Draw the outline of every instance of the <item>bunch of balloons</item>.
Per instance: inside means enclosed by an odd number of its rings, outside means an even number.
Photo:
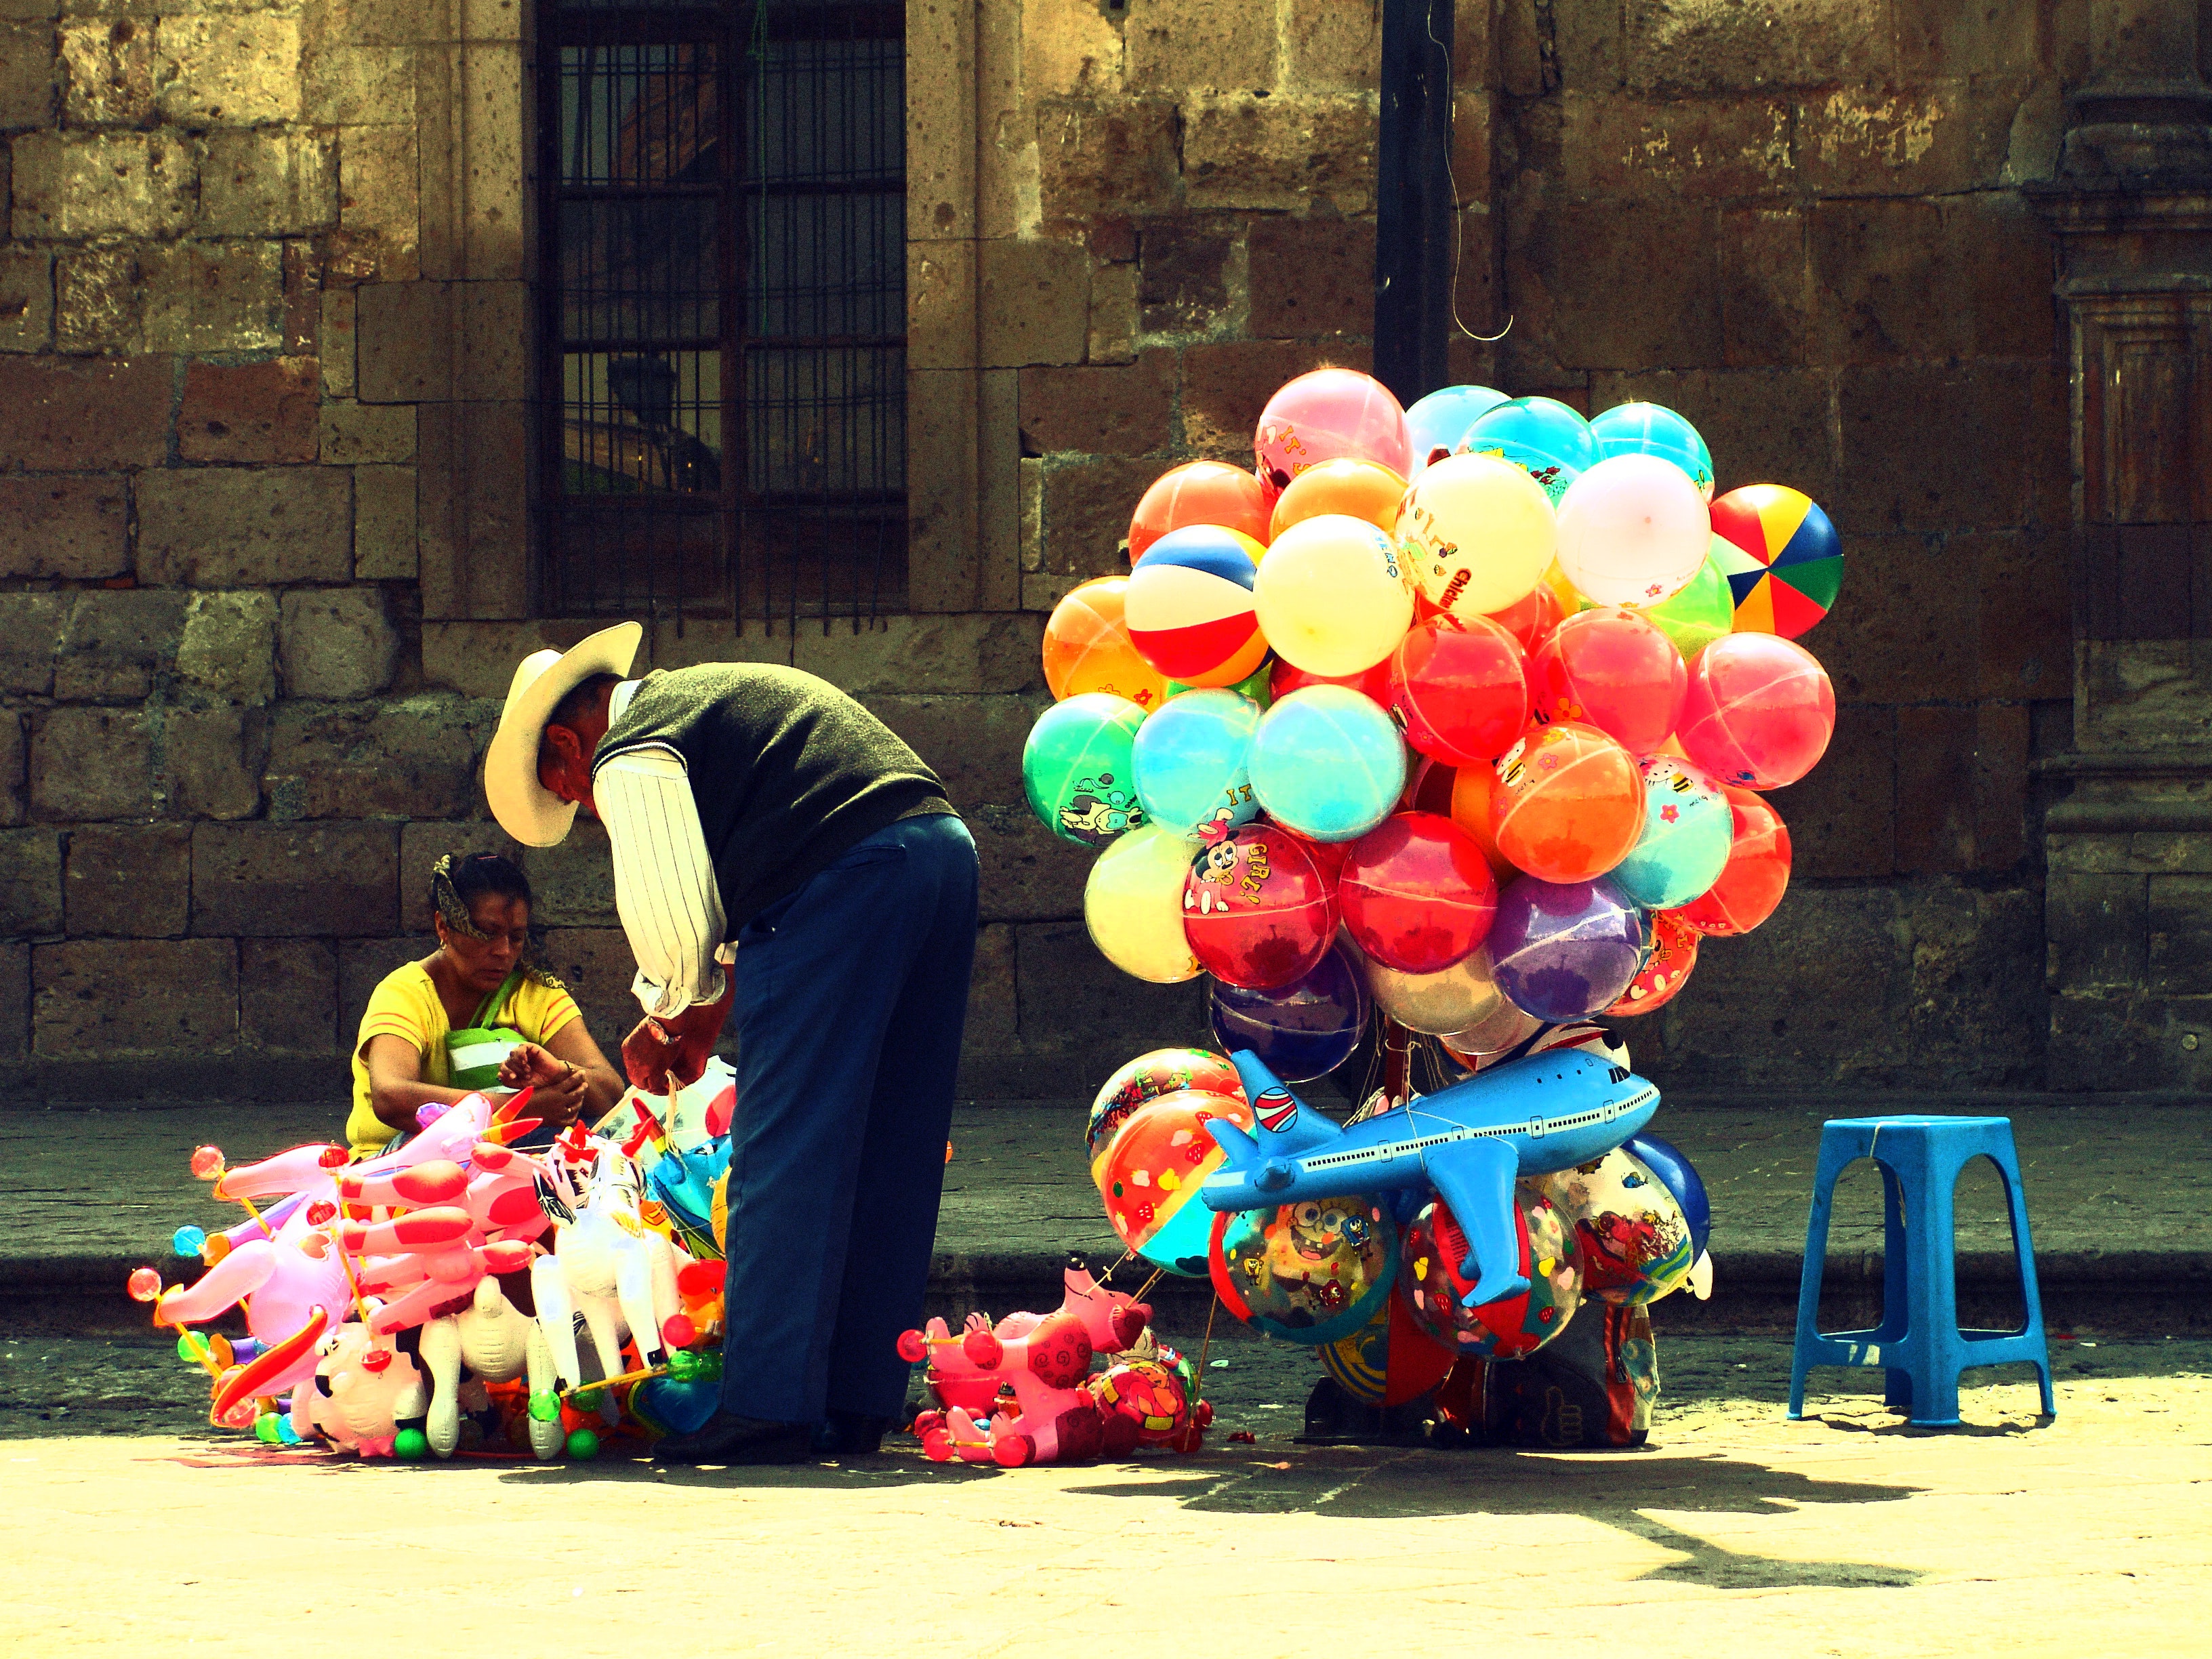
[[[1705,939],[1748,933],[1771,915],[1789,880],[1790,836],[1765,794],[1806,776],[1831,740],[1835,702],[1827,674],[1796,639],[1834,603],[1843,563],[1836,532],[1819,506],[1788,487],[1753,483],[1715,497],[1711,455],[1690,422],[1661,405],[1629,402],[1589,420],[1559,401],[1459,386],[1403,409],[1377,380],[1333,368],[1298,377],[1270,398],[1255,428],[1254,471],[1204,460],[1174,467],[1144,492],[1130,523],[1130,573],[1087,582],[1065,597],[1045,628],[1044,672],[1056,702],[1036,723],[1023,760],[1029,801],[1056,835],[1100,849],[1085,894],[1091,937],[1117,967],[1156,983],[1209,975],[1212,1027],[1224,1050],[1250,1049],[1288,1083],[1316,1078],[1346,1060],[1376,1010],[1474,1065],[1553,1023],[1652,1012],[1680,994]]]

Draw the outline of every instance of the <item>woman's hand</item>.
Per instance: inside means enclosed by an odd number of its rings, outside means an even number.
[[[528,1086],[551,1085],[573,1068],[539,1044],[526,1042],[514,1045],[499,1066],[498,1081],[501,1087],[515,1090]]]
[[[556,1127],[564,1127],[576,1120],[587,1102],[586,1077],[580,1067],[562,1065],[560,1076],[548,1082],[532,1083],[530,1100],[524,1110],[526,1115],[537,1116],[545,1123]]]

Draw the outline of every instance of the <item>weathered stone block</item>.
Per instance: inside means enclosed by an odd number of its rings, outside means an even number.
[[[1091,302],[1085,361],[1092,364],[1121,364],[1134,360],[1134,340],[1139,326],[1139,270],[1133,263],[1105,264],[1093,270],[1091,284]]]
[[[377,283],[358,291],[356,379],[362,401],[375,403],[520,398],[527,392],[530,319],[527,288],[520,283]]]
[[[338,222],[338,168],[334,140],[329,131],[258,129],[212,131],[206,139],[200,169],[200,231],[213,236],[303,234],[327,228]]]
[[[1194,218],[1163,218],[1146,222],[1139,235],[1139,317],[1144,331],[1153,334],[1206,332],[1225,321],[1232,309],[1231,269],[1238,252],[1238,222],[1232,217],[1202,216]]]
[[[172,817],[233,821],[258,816],[261,804],[260,777],[267,747],[265,720],[259,712],[230,705],[170,708],[161,718],[158,802]]]
[[[1984,872],[2011,872],[2027,854],[2028,771],[2032,750],[2032,725],[2029,708],[2020,704],[1984,704],[1975,710],[1973,797],[1975,821],[1975,869]]]
[[[1372,332],[1376,248],[1374,224],[1367,221],[1270,217],[1253,221],[1247,236],[1249,331],[1261,337],[1289,337],[1336,334],[1366,336]]]
[[[445,818],[470,817],[480,806],[477,763],[495,726],[500,704],[420,694],[396,701],[362,704],[321,705],[289,701],[279,704],[275,714],[266,781],[271,818],[282,820],[373,817]]]
[[[239,945],[240,1047],[260,1053],[324,1055],[345,1052],[336,1031],[337,956],[331,942],[319,939],[244,939]]]
[[[82,592],[76,596],[55,663],[54,695],[65,701],[138,702],[149,696],[157,676],[173,659],[184,623],[185,595],[154,590]]]
[[[1125,550],[1129,517],[1141,492],[1164,468],[1159,462],[1113,458],[1097,458],[1048,466],[1044,475],[1042,494],[1043,562],[1046,572],[1085,577],[1127,570]]]
[[[154,33],[149,22],[126,16],[70,25],[60,30],[60,53],[64,72],[64,119],[72,126],[134,126],[150,124],[155,108]]]
[[[1954,873],[1976,868],[1975,720],[1971,708],[1904,708],[1898,711],[1898,796],[1897,859],[1899,870],[1914,873]]]
[[[10,461],[33,471],[160,466],[166,458],[173,373],[170,359],[145,357],[87,362],[59,358],[0,354],[0,407],[7,412],[8,450]]]
[[[28,1054],[31,1022],[30,945],[0,945],[0,1060],[20,1061]]]
[[[1702,0],[1632,0],[1626,9],[1622,63],[1627,86],[1638,91],[1728,92],[1863,78],[1875,81],[1890,72],[1895,61],[1888,8],[1877,0],[1744,0],[1743,3],[1715,5]]]
[[[610,846],[605,827],[580,817],[568,838],[556,847],[526,848],[521,859],[535,896],[532,922],[552,927],[604,927],[618,926]]]
[[[2072,610],[2069,586],[2067,534],[2058,530],[2019,532],[1947,538],[1946,556],[1953,564],[1975,570],[1979,615],[1980,695],[1986,697],[2051,697],[2066,695],[2070,677]]]
[[[33,240],[75,240],[100,235],[158,236],[179,234],[191,221],[195,209],[196,168],[192,151],[182,136],[166,128],[146,133],[31,133],[13,141],[11,222],[15,237]]]
[[[991,240],[977,244],[981,363],[986,368],[1017,368],[1030,364],[1071,364],[1081,362],[1087,339],[1089,261],[1084,248],[1075,244],[1039,240]]]
[[[2185,641],[2085,641],[2075,646],[2076,725],[2082,749],[2165,749],[2212,738],[2212,661],[2201,662],[2195,642]]]
[[[203,939],[85,941],[35,946],[32,952],[33,1055],[41,1060],[73,1061],[223,1054],[234,1050],[238,1036],[239,998],[236,945],[228,938]]]
[[[2045,935],[2049,944],[2048,974],[2051,988],[2068,994],[2139,990],[2148,970],[2148,878],[2132,874],[2095,874],[2053,870],[2045,890]]]
[[[325,391],[333,398],[351,397],[354,388],[356,322],[357,301],[356,290],[351,288],[326,289],[321,295],[319,325],[318,334]]]
[[[1723,355],[1729,367],[1795,366],[1805,362],[1809,301],[1804,216],[1795,208],[1753,207],[1722,212],[1718,258]]]
[[[11,709],[0,709],[0,826],[21,824],[26,814],[26,772],[27,746],[22,716]]]
[[[973,613],[965,615],[891,617],[878,628],[857,633],[801,627],[791,642],[791,665],[818,675],[850,693],[1001,694],[1024,691],[1041,683],[1039,664],[1042,626],[1037,618],[1010,614]],[[531,647],[519,641],[509,648],[516,659]],[[735,642],[723,641],[717,649],[728,652]],[[489,694],[503,696],[503,686]]]
[[[1912,935],[1911,1046],[1917,1084],[1956,1087],[2017,1087],[2040,1085],[2048,1003],[2041,981],[2042,918],[2035,893],[2020,889],[1933,890],[1916,888],[1905,914]]]
[[[2212,981],[2212,877],[2198,874],[2159,874],[2147,878],[2148,989],[2155,994],[2200,995]]]
[[[1935,536],[1867,535],[1852,538],[1853,627],[1827,626],[1808,643],[1829,671],[1840,701],[1899,702],[1970,699],[1977,696],[1981,678],[1976,652],[1980,632],[1977,585],[1958,580],[1961,568]]]
[[[435,936],[424,933],[398,937],[338,940],[335,945],[337,963],[337,1046],[350,1058],[371,993],[383,979],[408,963],[420,961],[439,948]]]
[[[0,935],[13,939],[58,934],[64,929],[62,896],[62,832],[57,829],[38,828],[0,830]]]
[[[195,361],[188,365],[178,421],[179,452],[185,460],[264,463],[303,463],[317,459],[319,366],[313,358],[283,358],[229,366]]]
[[[1823,503],[1845,537],[1889,530],[1948,532],[2018,526],[2029,518],[2029,472],[2042,459],[2032,416],[2036,372],[2030,365],[1984,362],[1845,370],[1838,391],[1842,450],[1836,479]]]
[[[1162,452],[1171,443],[1176,373],[1176,354],[1170,350],[1151,350],[1127,367],[1037,368],[1020,372],[1020,433],[1024,450],[1039,454],[1064,453],[1138,454]]]
[[[1722,357],[1714,217],[1702,206],[1662,199],[1565,206],[1543,217],[1538,245],[1528,255],[1538,267],[1549,307],[1545,322],[1553,349],[1569,368],[1628,369],[1710,366]]]
[[[0,691],[43,696],[52,693],[54,664],[74,596],[67,592],[0,592]]]
[[[164,18],[156,26],[155,84],[160,113],[179,125],[241,127],[299,120],[302,109],[299,21],[295,15],[240,13]]]
[[[321,406],[321,458],[328,463],[350,465],[358,463],[409,462],[415,458],[416,444],[416,410],[409,404],[367,404],[335,398]]]
[[[1894,871],[1896,737],[1895,710],[1887,705],[1839,704],[1835,736],[1819,765],[1805,780],[1768,797],[1791,831],[1794,876],[1800,878],[1886,878]]]
[[[1795,183],[1790,138],[1792,107],[1789,100],[1744,96],[1643,101],[1606,90],[1566,91],[1560,100],[1561,182],[1572,197],[1605,198],[1666,195],[1747,198],[1785,193]]]
[[[404,46],[331,43],[319,45],[308,57],[304,73],[307,117],[318,124],[343,125],[412,125],[415,116],[416,53]]]
[[[1932,199],[1912,198],[1823,202],[1810,214],[1809,244],[1815,361],[1842,363],[1927,360],[1966,355],[1972,348],[1972,314],[1966,306],[1928,304],[1931,293],[1958,294],[1967,276],[1945,234],[1942,208]]]
[[[2023,81],[2008,76],[1981,83],[1954,80],[1902,88],[1877,82],[1811,93],[1799,101],[1793,122],[1798,179],[1806,188],[1823,195],[1897,196],[1946,194],[1994,186],[2003,179],[2013,123],[2021,104]]]
[[[1201,454],[1249,465],[1253,430],[1269,395],[1295,375],[1327,365],[1365,370],[1372,361],[1367,346],[1352,343],[1255,341],[1190,347],[1183,353],[1182,445]],[[1137,495],[1130,494],[1124,506],[1124,515],[1134,507]]]
[[[76,938],[99,936],[149,938],[182,936],[186,931],[191,891],[191,829],[184,824],[82,826],[70,834],[64,888],[68,933]]]
[[[1009,925],[986,925],[978,929],[963,1033],[963,1047],[969,1054],[1006,1054],[1018,1044],[1018,1008],[1017,989],[1015,929]]]
[[[1165,211],[1176,205],[1180,176],[1177,105],[1167,98],[1139,99],[1046,99],[1036,106],[1040,203],[1044,218],[1081,222],[1097,216]]]
[[[1190,206],[1304,212],[1328,202],[1345,216],[1368,212],[1372,205],[1376,114],[1371,99],[1354,97],[1303,99],[1227,97],[1193,100],[1184,106],[1183,170]]]
[[[971,240],[913,240],[907,246],[908,356],[910,368],[927,369],[973,368],[976,354],[976,243]]]
[[[1291,0],[1282,19],[1282,82],[1286,89],[1299,92],[1372,92],[1377,89],[1381,47],[1381,6],[1344,3],[1340,0]]]
[[[530,459],[538,413],[534,405],[518,403],[455,403],[428,405],[420,411],[417,519],[423,613],[427,617],[519,618],[530,611]]]
[[[1016,927],[1016,976],[1024,1051],[1040,1057],[1065,1056],[1071,1070],[1085,1075],[1085,1087],[1130,1054],[1165,1044],[1207,1040],[1201,981],[1164,986],[1135,982],[1103,959],[1080,922],[1021,925]]]
[[[128,571],[126,487],[119,477],[0,477],[0,575],[100,581]]]
[[[582,1012],[588,1030],[607,1054],[615,1055],[620,1042],[639,1022],[643,1013],[630,989],[637,968],[626,937],[619,928],[557,928],[548,933],[545,951],[547,964],[567,984]]]
[[[174,667],[185,684],[243,705],[264,703],[275,696],[275,645],[277,609],[274,595],[258,591],[196,592],[188,598]]]
[[[199,934],[244,938],[379,936],[394,932],[398,918],[398,825],[362,823],[305,825],[204,823],[193,827],[191,930]]]
[[[38,351],[52,339],[54,319],[53,257],[43,250],[11,248],[0,252],[0,351]]]
[[[61,823],[146,817],[154,816],[153,746],[148,716],[136,710],[67,707],[52,708],[33,717],[30,776],[32,816],[40,819]]]
[[[55,85],[55,34],[52,27],[40,22],[0,21],[0,126],[16,128],[47,125],[52,122]]]
[[[351,576],[350,473],[342,469],[307,466],[256,469],[171,470],[147,473],[138,483],[141,579],[158,584],[223,586],[301,581],[344,582]]]
[[[417,470],[409,466],[361,466],[355,469],[355,574],[356,580],[413,580],[420,570],[417,539]]]
[[[326,700],[349,700],[372,696],[387,687],[397,665],[399,641],[380,588],[350,588],[292,590],[282,595],[279,647],[284,688],[288,696]]]
[[[127,356],[143,350],[143,295],[136,252],[129,247],[102,247],[59,254],[55,262],[56,344],[64,352]]]
[[[143,334],[149,349],[186,353],[278,350],[284,345],[284,294],[282,246],[270,240],[223,243],[188,242],[141,249],[137,260],[143,287]]]
[[[372,259],[377,281],[386,283],[410,282],[419,278],[422,215],[416,130],[411,124],[394,126],[349,126],[340,133],[339,216],[347,236],[357,240],[362,256]]]
[[[1133,92],[1172,94],[1193,91],[1249,93],[1273,89],[1276,77],[1277,20],[1271,9],[1252,7],[1224,9],[1206,0],[1151,0],[1129,14],[1124,25],[1125,83]]]

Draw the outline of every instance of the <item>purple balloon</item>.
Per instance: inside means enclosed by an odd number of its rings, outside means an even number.
[[[1216,979],[1210,997],[1211,1022],[1217,1042],[1224,1053],[1249,1049],[1284,1083],[1299,1083],[1318,1079],[1345,1061],[1357,1047],[1368,1020],[1369,998],[1363,976],[1347,948],[1340,940],[1311,971],[1288,988],[1270,991],[1234,987]]]
[[[1602,1012],[1625,994],[1642,961],[1646,927],[1644,914],[1612,880],[1602,877],[1583,882],[1555,884],[1523,875],[1501,895],[1490,939],[1498,988],[1516,1006],[1534,1018],[1556,1023]]]

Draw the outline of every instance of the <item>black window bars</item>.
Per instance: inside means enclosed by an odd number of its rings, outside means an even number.
[[[833,0],[730,0],[689,5],[553,0],[541,15],[539,93],[542,608],[554,615],[867,623],[906,607],[903,5]]]

